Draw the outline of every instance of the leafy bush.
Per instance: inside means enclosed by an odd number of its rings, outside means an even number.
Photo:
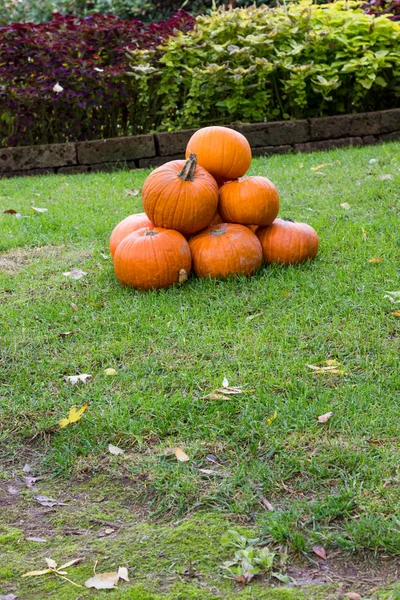
[[[141,51],[151,51],[155,59],[159,54],[158,45],[178,29],[185,30],[193,26],[194,19],[182,11],[166,21],[146,26],[140,20],[122,21],[116,17],[96,15],[80,19],[70,16],[55,15],[52,21],[38,25],[30,23],[12,25],[0,28],[0,142],[4,146],[50,143],[134,134],[149,130],[153,126],[152,109],[151,103],[144,114],[137,100],[140,88],[136,81],[126,76],[127,66],[125,52],[127,47]],[[63,90],[58,92],[52,89],[58,83]]]
[[[344,113],[363,112],[399,106],[400,88],[400,25],[383,16],[375,18],[362,12],[356,3],[340,2],[324,5],[313,5],[304,2],[276,8],[260,7],[229,11],[217,10],[209,16],[198,17],[196,27],[167,40],[160,51],[150,50],[132,53],[131,70],[141,89],[139,100],[144,111],[153,115],[153,127],[160,130],[197,127],[213,123],[248,122],[314,117]]]

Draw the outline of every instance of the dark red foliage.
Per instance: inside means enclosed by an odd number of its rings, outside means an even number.
[[[82,140],[140,133],[146,130],[145,114],[134,107],[138,92],[135,81],[127,75],[126,50],[136,48],[156,50],[158,45],[176,30],[192,29],[195,20],[185,12],[178,12],[167,21],[146,25],[136,19],[125,21],[114,16],[97,14],[84,18],[56,14],[50,22],[37,24],[29,23],[16,23],[0,28],[0,145],[9,146],[64,142],[70,140]],[[64,89],[58,93],[52,90],[57,83]]]
[[[365,13],[370,14],[377,16],[385,15],[392,20],[400,20],[400,0],[370,0],[361,6],[361,7]]]

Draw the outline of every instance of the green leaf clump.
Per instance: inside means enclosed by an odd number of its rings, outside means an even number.
[[[140,90],[139,99],[143,109],[152,113],[154,131],[200,127],[210,124],[242,122],[257,122],[304,118],[387,109],[398,106],[400,94],[400,24],[384,16],[376,17],[362,13],[358,2],[340,0],[326,5],[313,5],[307,0],[276,7],[260,6],[227,11],[222,9],[212,11],[210,15],[197,17],[195,29],[170,36],[157,51],[135,51],[129,54],[130,74],[137,79]]]

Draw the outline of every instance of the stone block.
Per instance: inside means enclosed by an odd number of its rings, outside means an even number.
[[[354,146],[363,145],[363,141],[361,137],[348,137],[350,138],[333,139],[320,141],[316,141],[302,144],[295,144],[293,149],[297,152],[309,152],[339,148],[350,146]]]
[[[283,145],[281,146],[270,146],[253,148],[252,153],[253,157],[258,157],[267,155],[278,154],[284,154],[294,151],[290,145]]]
[[[373,112],[369,113],[362,113],[358,114],[350,115],[350,136],[362,136],[378,134],[381,132],[381,114],[378,112]]]
[[[76,166],[60,167],[56,170],[58,174],[75,174],[86,173],[90,170],[88,165],[74,165]]]
[[[73,165],[77,163],[76,150],[76,143],[66,143],[64,144],[57,144],[33,146],[25,146],[0,149],[0,172],[18,171],[44,169],[49,169],[60,166]]]
[[[139,168],[157,167],[170,161],[177,160],[184,160],[185,158],[184,153],[176,155],[170,156],[162,156],[158,157],[150,158],[139,159],[138,164],[139,162]]]
[[[370,135],[368,136],[363,136],[363,141],[364,145],[374,145],[378,143],[379,141],[379,137],[377,136]]]
[[[350,130],[351,115],[341,115],[337,116],[318,118],[314,118],[310,119],[310,137],[311,141],[326,140],[349,136]]]
[[[249,142],[252,148],[258,147],[279,146],[310,141],[310,128],[307,120],[296,120],[294,121],[288,121],[264,123],[252,124],[245,124],[235,125],[234,128],[245,136]]]
[[[111,172],[123,170],[131,170],[136,169],[136,165],[135,161],[117,161],[115,162],[109,162],[94,164],[88,166],[89,172]]]
[[[386,133],[400,131],[400,108],[389,110],[380,112],[381,120],[381,130],[380,128],[381,133]]]
[[[380,137],[380,141],[385,142],[395,141],[399,141],[400,139],[400,131],[394,131],[394,132],[383,134],[378,137]]]
[[[146,157],[152,157],[156,155],[154,135],[140,135],[134,136],[79,142],[77,144],[78,163],[90,165],[95,164],[116,162],[117,161],[130,161]]]
[[[55,173],[56,169],[54,168],[45,168],[41,169],[35,169],[20,171],[10,171],[4,172],[0,171],[0,179],[2,178],[23,177],[43,175],[51,174]]]
[[[187,144],[192,135],[195,133],[196,129],[188,129],[190,130],[185,130],[173,132],[163,132],[155,135],[157,151],[157,154],[161,156],[172,156],[180,154],[184,155],[186,150]]]

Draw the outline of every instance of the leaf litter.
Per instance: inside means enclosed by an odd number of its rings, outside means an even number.
[[[119,580],[120,579],[129,582],[128,571],[126,567],[119,567],[118,571],[114,572],[96,573],[94,567],[94,576],[90,578],[84,583],[87,588],[104,589],[111,589],[115,588]]]
[[[189,456],[188,456],[181,448],[178,447],[174,448],[174,453],[176,457],[179,462],[186,462],[190,460]]]
[[[334,359],[329,359],[320,362],[314,365],[310,364],[306,364],[307,367],[313,370],[316,374],[320,373],[331,374],[340,374],[342,375],[347,373],[343,369],[337,368],[342,366],[341,363]]]
[[[63,273],[64,276],[75,280],[78,280],[87,275],[87,272],[85,272],[79,269],[73,269],[73,270],[66,272]]]

